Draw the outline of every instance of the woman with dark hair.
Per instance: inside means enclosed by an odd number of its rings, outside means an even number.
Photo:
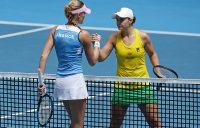
[[[136,18],[131,9],[123,7],[117,12],[112,15],[112,18],[117,20],[116,21],[119,31],[111,34],[106,43],[100,51],[99,54],[99,62],[103,61],[109,56],[114,48],[117,60],[117,68],[116,75],[120,77],[132,77],[145,78],[149,78],[149,76],[146,65],[145,58],[145,53],[147,53],[153,66],[159,65],[159,60],[157,54],[149,37],[148,34],[134,27],[134,25]],[[153,93],[153,90],[150,84],[146,83],[139,85],[136,83],[132,83],[127,82],[121,83],[115,85],[114,94],[112,100],[111,125],[110,128],[120,128],[127,110],[130,104],[136,104],[144,115],[147,121],[151,128],[156,127],[162,127],[158,117],[157,100]],[[92,41],[99,40],[98,36],[93,35]]]

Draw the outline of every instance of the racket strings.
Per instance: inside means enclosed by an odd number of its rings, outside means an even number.
[[[40,104],[39,115],[39,119],[41,124],[44,124],[48,121],[51,114],[51,103],[49,98],[47,97],[43,97],[41,103]]]
[[[161,78],[177,78],[176,74],[169,70],[162,68],[156,68],[155,71]]]

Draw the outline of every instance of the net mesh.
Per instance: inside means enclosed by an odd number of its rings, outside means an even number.
[[[176,79],[149,79],[129,78],[107,77],[89,76],[85,76],[86,83],[88,88],[89,96],[87,100],[87,109],[85,114],[85,118],[84,127],[89,127],[87,128],[96,127],[103,128],[110,127],[111,113],[112,97],[114,93],[114,87],[120,83],[125,83],[129,86],[129,82],[136,84],[149,85],[149,81],[153,89],[153,94],[157,97],[158,109],[158,115],[161,122],[162,127],[200,127],[200,101],[199,103],[200,95],[200,80],[182,79],[174,80]],[[37,87],[38,83],[37,74],[8,73],[0,73],[0,127],[39,127],[37,120],[37,107],[39,98],[37,92]],[[137,104],[130,104],[126,112],[121,127],[147,127],[149,126],[139,108]],[[50,128],[55,127],[69,127],[70,121],[68,117],[64,107],[62,103],[55,98],[54,99],[54,113],[50,122],[50,123],[46,126]],[[55,80],[55,75],[46,75],[44,81],[47,87],[47,91],[49,95],[53,96],[53,87]],[[156,90],[157,84],[163,83],[159,91]]]

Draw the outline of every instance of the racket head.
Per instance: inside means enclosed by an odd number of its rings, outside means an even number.
[[[37,113],[37,117],[39,125],[42,127],[46,126],[49,122],[53,114],[53,108],[54,110],[53,106],[53,102],[52,97],[47,94],[46,94],[42,96],[40,96],[38,104]]]
[[[176,78],[174,79],[178,78],[178,74],[173,70],[167,67],[161,65],[157,65],[153,67],[153,71],[155,75],[159,78]]]

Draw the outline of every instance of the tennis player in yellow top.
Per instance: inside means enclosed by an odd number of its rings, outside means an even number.
[[[100,51],[99,56],[99,61],[104,61],[110,54],[113,49],[115,49],[117,60],[117,76],[124,77],[132,77],[145,78],[149,78],[149,76],[146,65],[145,58],[145,53],[147,53],[153,66],[159,65],[159,60],[157,55],[151,42],[149,37],[146,33],[135,28],[133,24],[135,23],[136,18],[134,15],[132,10],[128,8],[121,8],[119,11],[113,14],[112,18],[116,20],[119,31],[111,34],[106,43]],[[156,98],[153,94],[153,90],[150,84],[144,84],[138,85],[135,83],[121,83],[115,87],[115,91],[112,100],[112,107],[111,128],[120,128],[127,110],[131,103],[136,103],[145,117],[150,127],[162,127],[158,117],[157,102]],[[92,35],[92,41],[99,40],[101,39],[96,36]]]

